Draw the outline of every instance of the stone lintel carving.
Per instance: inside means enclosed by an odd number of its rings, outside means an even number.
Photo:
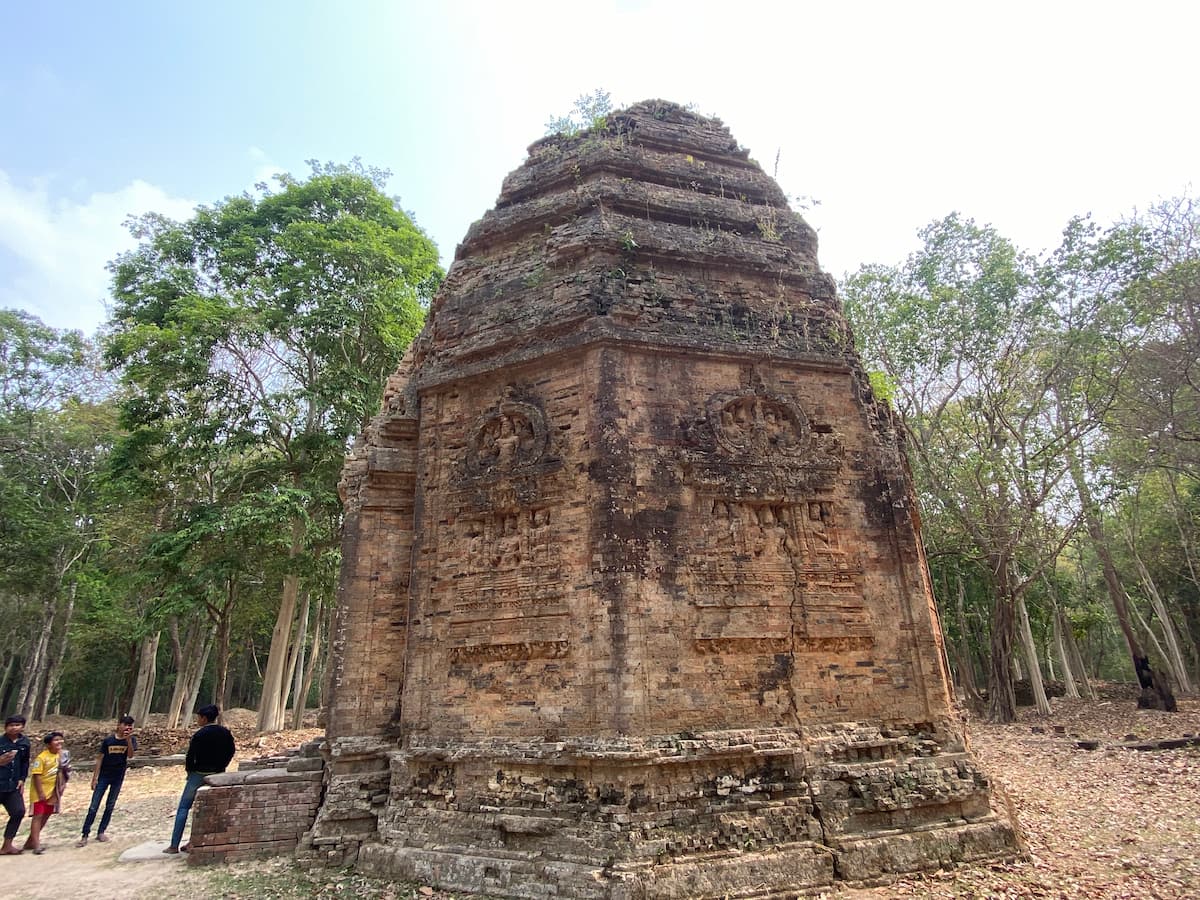
[[[477,643],[450,649],[450,657],[455,663],[561,658],[567,655],[569,648],[569,641],[564,639],[555,641],[526,641],[514,643]]]
[[[791,652],[793,644],[791,637],[762,637],[714,637],[694,639],[693,646],[700,654],[770,655]]]

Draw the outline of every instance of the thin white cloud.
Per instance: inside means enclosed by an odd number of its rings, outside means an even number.
[[[196,201],[172,196],[158,187],[137,179],[112,192],[96,192],[76,200],[56,194],[54,180],[45,178],[19,183],[0,169],[0,308],[20,308],[32,313],[53,327],[82,329],[85,333],[94,332],[104,319],[109,277],[105,263],[136,245],[123,224],[127,217],[153,211],[180,220],[192,215]]]
[[[262,183],[273,185],[275,176],[286,173],[285,168],[274,161],[267,152],[256,146],[251,146],[248,151],[248,157],[255,168],[251,183],[248,190]]]

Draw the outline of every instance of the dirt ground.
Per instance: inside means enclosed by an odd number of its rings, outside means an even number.
[[[1053,718],[1043,721],[1026,709],[1012,726],[971,723],[972,746],[995,781],[1007,790],[1020,817],[1028,847],[1028,858],[1003,864],[934,872],[870,889],[842,889],[822,895],[843,900],[910,897],[937,898],[1080,898],[1178,900],[1200,897],[1200,748],[1146,752],[1119,749],[1079,750],[1071,736],[1115,743],[1132,734],[1144,739],[1200,735],[1200,700],[1183,700],[1176,715],[1135,709],[1132,696],[1119,692],[1096,705],[1056,698]],[[47,825],[45,854],[0,858],[5,895],[15,898],[118,896],[159,900],[196,900],[200,898],[350,898],[374,900],[452,896],[423,885],[390,884],[344,871],[303,873],[285,859],[202,869],[188,868],[181,856],[146,863],[118,864],[121,851],[147,840],[166,840],[185,773],[178,767],[131,769],[110,828],[111,842],[75,847],[89,796],[86,773],[79,773],[65,795],[63,812]],[[250,758],[299,744],[320,734],[316,729],[282,733],[258,743],[251,720],[243,726],[231,715],[241,758]],[[50,724],[65,732],[76,759],[87,755],[86,741],[71,736],[104,731],[106,724],[54,719]],[[38,723],[28,731],[36,737],[47,723]],[[161,749],[174,749],[166,736]]]
[[[130,768],[109,830],[111,841],[100,844],[93,839],[87,847],[76,848],[90,796],[90,771],[78,770],[65,791],[61,812],[50,820],[43,833],[44,854],[0,857],[4,894],[16,898],[66,898],[111,895],[133,898],[165,898],[178,885],[191,883],[181,857],[165,857],[162,863],[117,864],[116,860],[125,849],[149,840],[168,840],[185,774],[183,766]],[[252,710],[230,709],[221,719],[233,731],[238,751],[235,761],[273,754],[323,735],[317,727],[260,737],[255,733],[256,715]],[[113,723],[57,716],[29,723],[26,730],[36,753],[42,746],[41,736],[54,729],[63,732],[75,766],[94,758],[100,739],[112,733]],[[162,715],[154,715],[136,728],[141,756],[183,753],[194,727],[167,729]],[[27,818],[15,843],[20,847],[28,833]],[[212,896],[202,890],[178,895],[192,898]],[[315,716],[305,722],[315,725]]]

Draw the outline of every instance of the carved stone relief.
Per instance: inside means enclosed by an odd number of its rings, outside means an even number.
[[[697,516],[693,521],[686,575],[688,597],[699,613],[694,644],[699,653],[778,653],[783,643],[800,651],[818,650],[831,645],[869,643],[870,622],[861,588],[861,567],[842,550],[834,499],[830,498],[804,500],[710,497],[697,499]]]
[[[565,655],[568,645],[567,610],[561,582],[561,565],[556,543],[552,540],[553,508],[546,506],[527,508],[517,506],[494,510],[476,517],[467,517],[454,527],[462,532],[458,544],[466,546],[466,556],[458,570],[450,621],[451,656],[456,660],[474,659],[484,661],[553,657]]]
[[[718,445],[726,453],[768,458],[779,455],[795,455],[803,452],[811,441],[811,430],[806,416],[794,403],[782,397],[753,393],[740,395],[718,394],[710,400],[709,411]]]
[[[548,432],[544,414],[535,404],[511,400],[502,402],[480,418],[474,429],[466,460],[468,471],[479,476],[503,476],[528,468],[544,458],[548,444]]]

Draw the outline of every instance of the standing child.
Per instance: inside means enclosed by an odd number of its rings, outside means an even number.
[[[13,842],[25,813],[23,793],[30,765],[30,742],[22,733],[26,722],[24,716],[12,715],[5,720],[4,734],[0,736],[0,801],[9,816],[4,833],[3,844],[0,848],[0,855],[18,855],[22,851],[15,847]]]
[[[44,849],[39,838],[48,818],[59,810],[62,795],[69,777],[69,766],[63,752],[64,734],[53,730],[44,737],[45,748],[33,761],[29,770],[29,798],[32,811],[30,834],[23,848],[40,855]]]
[[[129,714],[119,717],[114,734],[100,741],[99,756],[93,768],[91,780],[92,797],[82,828],[82,836],[76,845],[83,848],[88,842],[89,834],[103,797],[107,790],[108,795],[95,839],[101,842],[109,840],[107,830],[127,769],[128,763],[137,750],[137,739],[132,735],[134,720]]]

